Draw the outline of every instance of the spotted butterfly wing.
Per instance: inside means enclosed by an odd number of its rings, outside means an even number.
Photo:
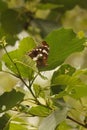
[[[47,62],[49,51],[49,45],[45,42],[47,41],[43,41],[41,44],[27,54],[34,60],[35,61],[36,61],[38,67],[42,67],[47,66]]]

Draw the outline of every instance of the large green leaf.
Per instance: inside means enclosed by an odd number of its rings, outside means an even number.
[[[0,1],[0,12],[1,12],[5,11],[8,7],[7,8],[7,3],[1,0]]]
[[[20,54],[19,50],[16,50],[8,53],[10,57],[10,59],[6,53],[3,57],[3,59],[7,67],[17,75],[17,76],[20,75],[23,77],[28,78],[32,77],[33,71],[38,72],[37,68],[35,63],[29,56],[25,55],[21,58],[21,52]]]
[[[2,95],[0,97],[0,112],[3,112],[10,109],[15,106],[18,102],[22,101],[24,97],[24,94],[20,92],[15,92],[17,91],[13,90],[9,92],[6,92]]]
[[[7,54],[4,54],[2,60],[4,61],[6,66],[12,71],[17,74],[18,74],[17,69],[14,63],[15,60],[19,59],[20,55],[19,57],[19,53],[18,50],[13,50],[15,51],[8,52],[8,56]]]
[[[75,68],[67,64],[64,64],[60,66],[61,67],[57,69],[59,70],[56,70],[53,74],[51,81],[52,86],[51,87],[52,94],[56,94],[64,90],[66,86],[66,84],[62,84],[58,82],[60,81],[56,82],[56,78],[61,75],[66,75],[64,77],[70,76],[68,78],[73,75],[74,71],[75,73]],[[63,79],[65,80],[65,78]],[[67,81],[65,81],[65,82],[66,82]],[[68,84],[67,83],[67,85],[68,85]]]
[[[55,130],[56,126],[62,122],[63,121],[64,121],[67,115],[68,109],[67,107],[62,108],[64,109],[57,110],[59,109],[56,110],[51,114],[47,117],[43,119],[40,125],[38,130]]]
[[[60,75],[56,77],[55,78],[53,82],[52,81],[53,85],[62,85],[73,86],[79,84],[77,85],[81,85],[82,81],[81,83],[81,80],[76,77],[72,76],[72,77],[68,75]]]
[[[78,70],[75,72],[74,72],[72,76],[65,74],[66,75],[59,73],[61,71],[57,70],[56,73],[55,71],[51,81],[52,86],[51,88],[52,94],[56,94],[55,97],[58,98],[62,97],[66,95],[69,95],[77,99],[79,99],[79,98],[87,96],[87,84],[84,83],[81,79],[81,75],[87,75],[87,70],[85,69],[83,70]]]
[[[33,75],[33,71],[34,72],[38,73],[38,68],[37,70],[36,64],[30,57],[25,55],[26,56],[24,56],[22,61],[18,61],[16,60],[15,62],[17,67],[20,72],[21,76],[27,78],[31,79]]]
[[[52,94],[56,94],[56,96],[57,98],[62,97],[68,94],[73,93],[71,95],[73,95],[74,93],[74,97],[75,97],[75,93],[72,92],[75,91],[76,88],[80,89],[78,88],[85,85],[84,84],[81,80],[79,75],[78,77],[78,72],[81,76],[82,73],[83,75],[83,71],[77,72],[79,71],[76,72],[74,68],[66,65],[62,65],[57,71],[55,71],[52,77],[51,84],[51,88]],[[86,72],[87,71],[84,72],[85,74]],[[77,87],[78,86],[80,87]]]
[[[53,69],[63,63],[66,58],[71,54],[75,52],[78,52],[83,50],[84,48],[83,43],[85,42],[85,38],[80,39],[78,38],[77,38],[76,34],[71,30],[73,29],[67,29],[61,28],[63,29],[59,29],[52,32],[48,35],[45,39],[49,45],[50,46],[50,50],[48,58],[48,66],[44,69],[49,70]]]
[[[72,89],[74,87],[78,84],[80,84],[79,78],[78,80],[76,77],[72,77],[68,75],[58,75],[60,76],[56,76],[54,79],[52,83],[52,87],[51,88],[52,94],[58,94],[55,96],[59,98],[64,96],[68,94]]]
[[[21,42],[20,40],[20,43],[19,48],[15,50],[10,52],[7,54],[6,53],[3,57],[3,60],[8,68],[16,74],[19,75],[19,72],[21,76],[27,78],[31,78],[33,73],[32,73],[33,71],[38,72],[36,65],[36,63],[29,57],[27,53],[32,49],[34,48],[36,44],[35,43],[33,39],[29,37],[24,38]]]
[[[20,18],[21,15],[19,16],[18,12],[14,10],[10,9],[6,10],[1,14],[1,24],[3,28],[5,31],[6,32],[11,34],[15,34],[20,32],[23,28],[25,20],[25,18],[24,20],[21,16]]]

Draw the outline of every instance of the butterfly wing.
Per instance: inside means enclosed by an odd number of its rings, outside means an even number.
[[[34,60],[35,61],[36,61],[38,67],[42,67],[47,65],[47,61],[49,52],[49,46],[44,40],[41,44],[27,54]]]

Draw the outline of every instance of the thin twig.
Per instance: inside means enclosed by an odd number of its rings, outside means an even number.
[[[77,120],[74,119],[69,116],[67,116],[67,119],[69,119],[74,122],[80,125],[85,128],[87,128],[87,124],[82,124],[82,123],[77,121]]]
[[[32,83],[28,86],[24,80],[21,76],[20,72],[16,64],[15,62],[14,64],[14,62],[8,53],[5,47],[3,46],[4,49],[8,57],[15,67],[18,73],[18,75],[16,75],[12,73],[9,73],[20,79],[29,90],[34,98],[35,98],[37,103],[40,104],[33,92],[31,88],[32,85],[36,77],[36,75],[32,81]]]

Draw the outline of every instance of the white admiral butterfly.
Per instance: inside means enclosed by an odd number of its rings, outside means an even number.
[[[28,54],[35,62],[36,60],[37,66],[38,67],[43,67],[47,65],[47,62],[49,50],[49,45],[45,42],[47,41],[43,41],[41,44],[34,49],[32,51],[28,52]]]

